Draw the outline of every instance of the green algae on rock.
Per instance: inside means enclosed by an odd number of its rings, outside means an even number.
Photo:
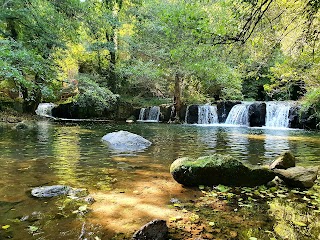
[[[192,186],[205,185],[209,186],[222,184],[232,186],[254,186],[266,184],[275,177],[275,173],[266,168],[246,166],[241,162],[229,155],[212,154],[214,155],[201,157],[196,159],[186,157],[175,160],[171,165],[170,172],[175,180],[179,183],[186,186]]]

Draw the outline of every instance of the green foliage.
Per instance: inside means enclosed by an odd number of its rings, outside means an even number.
[[[46,68],[45,61],[43,58],[36,54],[32,51],[28,50],[18,43],[13,41],[7,40],[0,40],[0,81],[5,81],[12,86],[13,90],[18,92],[23,89],[31,89],[35,87],[34,79],[36,74],[38,77],[43,78],[48,77],[50,73],[50,69]]]
[[[311,110],[311,111],[313,114],[313,116],[320,120],[320,87],[319,87],[309,91],[302,100],[302,111],[306,111]]]
[[[96,83],[97,79],[89,75],[85,75],[81,74],[79,77],[79,83],[78,87],[79,89],[79,93],[75,99],[75,103],[82,108],[94,113],[95,112],[100,113],[106,110],[110,110],[114,107],[118,100],[119,96],[114,94],[108,89],[100,86]]]

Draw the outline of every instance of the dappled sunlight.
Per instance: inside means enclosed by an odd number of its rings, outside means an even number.
[[[170,174],[162,172],[157,169],[155,172],[147,171],[141,171],[135,172],[136,175],[134,180],[126,181],[116,185],[118,186],[117,190],[106,192],[97,191],[92,194],[96,200],[92,207],[93,212],[90,219],[93,223],[100,224],[106,230],[106,234],[110,233],[112,235],[114,230],[117,234],[123,232],[126,233],[130,232],[132,233],[143,225],[154,219],[162,219],[166,220],[177,215],[176,209],[169,207],[171,198],[176,198],[185,201],[187,201],[201,195],[201,192],[183,188],[182,186],[178,184],[171,178]]]

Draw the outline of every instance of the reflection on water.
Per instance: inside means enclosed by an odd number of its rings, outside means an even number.
[[[289,141],[288,142],[289,131],[283,130],[276,131],[274,130],[267,130],[266,128],[265,133],[265,141],[264,145],[265,151],[264,156],[269,159],[275,157],[280,153],[283,151],[290,150]]]
[[[320,145],[320,134],[315,132],[293,131],[276,131],[276,130],[214,126],[174,125],[160,124],[133,124],[63,125],[53,124],[45,121],[37,123],[37,128],[30,130],[15,130],[10,127],[0,127],[0,161],[1,167],[0,190],[0,225],[9,224],[7,219],[14,219],[37,212],[46,212],[57,207],[55,201],[41,201],[31,198],[28,193],[32,187],[42,185],[65,184],[75,187],[82,187],[94,192],[103,193],[120,188],[131,189],[134,185],[145,186],[139,180],[143,179],[144,183],[155,181],[154,174],[158,174],[157,179],[166,176],[164,183],[172,181],[168,173],[169,166],[176,158],[186,156],[197,157],[214,153],[230,154],[244,161],[254,164],[267,164],[277,155],[286,150],[290,150],[299,158],[299,165],[319,165]],[[115,156],[101,140],[103,135],[118,130],[125,130],[141,135],[153,143],[146,151],[131,155]],[[15,226],[16,239],[25,235],[28,223]],[[162,183],[160,187],[163,201],[168,202],[172,197],[168,187],[166,188]],[[42,236],[52,236],[57,230],[47,226]],[[67,224],[74,224],[79,227],[78,220],[68,218],[63,221]],[[71,231],[65,235],[69,239],[76,239],[77,234]],[[64,231],[62,225],[57,231]],[[44,239],[53,239],[52,237],[48,237]],[[33,237],[29,235],[29,240]]]
[[[232,151],[237,152],[243,156],[248,156],[248,152],[247,148],[249,144],[248,138],[244,132],[245,130],[245,128],[230,128],[229,133],[229,138],[228,145]]]

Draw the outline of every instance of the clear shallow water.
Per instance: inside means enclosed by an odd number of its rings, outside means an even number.
[[[8,231],[0,230],[0,239],[10,236],[14,239],[78,239],[84,219],[71,217],[61,218],[54,210],[62,206],[58,200],[42,200],[31,198],[29,193],[32,187],[43,185],[65,184],[75,187],[87,188],[91,191],[99,192],[107,192],[118,187],[128,186],[141,176],[142,172],[162,171],[166,174],[170,165],[177,157],[188,156],[196,157],[216,153],[230,154],[248,163],[255,164],[269,164],[277,155],[286,150],[291,150],[298,159],[298,165],[309,166],[320,165],[320,133],[297,130],[282,130],[255,128],[191,125],[147,124],[127,124],[61,125],[43,121],[37,123],[37,127],[32,130],[14,130],[9,127],[0,127],[0,164],[1,168],[0,189],[0,226],[10,225]],[[126,130],[141,135],[154,143],[147,151],[134,154],[120,154],[109,150],[107,145],[100,141],[103,135],[118,130]],[[41,226],[39,231],[34,234],[27,230],[30,225]],[[112,179],[116,179],[120,184],[112,184]],[[16,221],[28,217],[29,221]],[[144,177],[148,182],[148,173]]]

